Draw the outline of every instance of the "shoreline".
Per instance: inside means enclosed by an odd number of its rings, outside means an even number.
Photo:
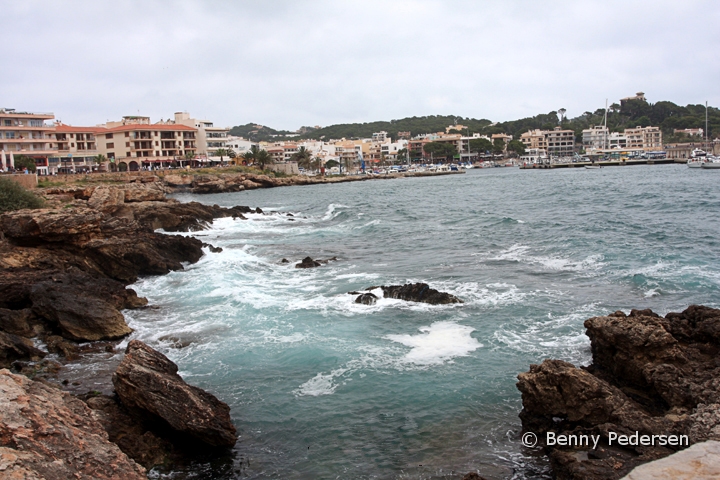
[[[101,339],[90,340],[90,345],[99,349],[82,352],[77,343],[78,332],[70,333],[57,327],[47,328],[51,320],[47,305],[35,305],[39,290],[55,294],[59,290],[77,303],[77,288],[95,288],[93,296],[102,299],[111,298],[115,308],[147,308],[147,303],[127,287],[140,275],[161,275],[182,268],[181,261],[193,263],[203,255],[212,255],[212,247],[194,238],[155,233],[157,227],[171,231],[199,231],[216,218],[231,217],[243,222],[243,213],[263,211],[246,207],[221,208],[169,200],[165,197],[166,185],[155,180],[110,186],[74,186],[46,194],[53,204],[43,211],[21,211],[0,215],[0,250],[3,254],[0,267],[5,274],[1,284],[3,308],[14,312],[23,311],[29,330],[44,329],[44,346],[67,358],[85,354],[91,363],[95,354],[107,353],[126,337],[111,332]],[[597,346],[621,318],[619,333],[633,340],[635,322],[647,330],[636,339],[643,344],[668,332],[679,346],[708,345],[703,349],[720,349],[713,325],[720,324],[720,311],[698,313],[693,310],[660,318],[648,311],[632,311],[629,316],[617,313],[604,317],[602,326],[588,330],[593,346],[594,365],[584,370],[550,360],[522,375],[521,382],[534,382],[536,392],[555,388],[550,376],[563,376],[563,391],[574,392],[588,400],[573,406],[567,394],[562,399],[538,396],[528,400],[522,387],[524,412],[521,416],[524,430],[540,433],[547,428],[547,412],[558,418],[569,417],[561,432],[575,432],[579,427],[586,435],[603,435],[602,425],[589,420],[571,420],[572,412],[589,408],[596,392],[600,392],[610,415],[617,415],[616,401],[624,395],[631,399],[618,404],[625,408],[634,403],[641,404],[612,428],[619,432],[632,428],[646,434],[666,434],[664,430],[648,430],[648,423],[637,423],[633,416],[643,416],[643,402],[653,405],[660,401],[638,400],[632,387],[638,379],[606,371],[612,363],[627,364],[626,357],[607,359],[610,343]],[[582,476],[582,471],[598,464],[614,474],[627,473],[630,467],[670,454],[671,450],[620,456],[600,450],[548,448],[545,452],[559,471],[573,471],[574,478],[620,478]],[[665,415],[670,423],[661,423],[659,429],[671,425],[674,430],[688,427],[689,418],[695,416],[706,433],[693,437],[693,443],[712,436],[706,432],[716,427],[707,418],[720,417],[717,406],[696,406],[679,406]],[[656,357],[633,367],[640,371],[649,364],[657,366],[658,358],[670,365],[674,357],[662,357],[674,344],[671,337],[651,353]],[[25,365],[28,369],[21,373],[39,378],[53,373],[49,369],[32,371],[33,365]],[[612,343],[615,349],[633,353],[634,342]],[[575,380],[593,382],[595,389],[579,390]],[[8,273],[15,279],[14,288],[8,288]],[[711,366],[699,364],[694,369],[707,371]],[[539,372],[551,372],[543,378],[531,377]],[[128,263],[123,257],[128,254],[135,259]],[[153,262],[148,260],[148,254],[159,257]],[[675,328],[684,321],[691,326]],[[689,319],[704,327],[693,327]],[[210,247],[210,253],[204,253],[202,247]],[[567,405],[567,411],[553,410]],[[28,349],[28,357],[38,353]],[[119,248],[122,255],[113,254]],[[589,460],[577,460],[578,455]],[[648,398],[658,392],[650,391]]]

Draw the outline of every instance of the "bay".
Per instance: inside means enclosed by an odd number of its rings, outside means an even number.
[[[167,276],[142,278],[133,288],[159,308],[124,312],[136,338],[165,353],[180,366],[180,375],[228,403],[241,437],[230,458],[200,461],[175,472],[151,471],[154,478],[265,478],[451,479],[475,470],[488,478],[547,478],[549,470],[543,457],[520,446],[520,395],[515,386],[517,374],[550,357],[586,366],[592,358],[582,322],[590,317],[633,308],[650,308],[661,314],[698,304],[719,307],[720,174],[669,165],[660,166],[524,171],[512,168],[476,169],[461,175],[267,189],[216,195],[176,195],[182,201],[261,207],[266,214],[249,214],[247,220],[219,219],[206,231],[191,234],[224,250]],[[420,281],[464,299],[463,305],[433,306],[383,298],[375,306],[357,305],[348,293],[375,285],[402,284]],[[293,265],[304,257],[338,259],[313,270],[295,269]]]

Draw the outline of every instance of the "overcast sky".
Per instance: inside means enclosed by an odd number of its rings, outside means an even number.
[[[0,31],[4,40],[0,55],[0,107],[52,113],[68,125],[94,125],[126,115],[147,115],[154,122],[181,110],[224,127],[254,122],[291,131],[301,126],[370,121],[439,114],[505,121],[565,108],[570,118],[643,90],[650,102],[669,100],[682,105],[707,102],[720,106],[720,4],[717,0],[581,1],[435,1],[431,0],[383,1],[152,1],[62,1],[0,0]]]

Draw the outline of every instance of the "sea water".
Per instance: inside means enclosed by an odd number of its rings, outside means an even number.
[[[546,478],[549,471],[544,457],[520,446],[520,395],[515,385],[517,375],[549,357],[587,366],[592,357],[582,322],[590,317],[633,308],[650,308],[662,315],[695,304],[720,306],[720,173],[672,165],[560,170],[478,169],[459,175],[278,188],[216,195],[177,195],[181,201],[261,207],[265,214],[247,214],[248,220],[218,219],[209,230],[190,234],[223,250],[169,275],[143,278],[132,286],[156,308],[124,312],[137,337],[176,362],[185,381],[204,388],[228,404],[240,438],[230,457],[220,461],[198,461],[178,471],[151,471],[155,478],[346,479],[451,479],[475,470],[488,478]],[[373,306],[356,304],[350,292],[378,285],[402,284],[419,281],[462,298],[463,304],[437,306],[382,298]],[[307,256],[317,259],[338,258],[317,269],[295,269],[294,264]]]

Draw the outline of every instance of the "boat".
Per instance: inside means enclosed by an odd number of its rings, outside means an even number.
[[[601,166],[593,165],[585,165],[585,169],[598,169],[602,168]]]
[[[719,159],[715,157],[711,157],[713,158],[709,158],[706,162],[702,163],[701,168],[704,169],[720,169],[720,159]]]
[[[690,168],[701,168],[708,160],[706,152],[696,147],[691,153],[690,160],[689,158],[686,165]]]

